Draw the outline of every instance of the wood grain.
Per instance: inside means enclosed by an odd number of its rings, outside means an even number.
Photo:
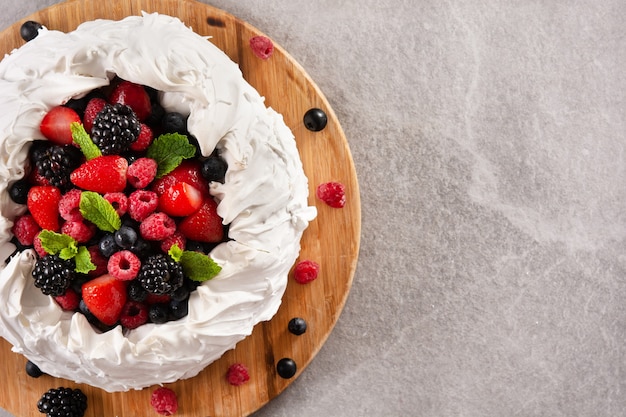
[[[358,184],[348,144],[337,118],[325,97],[299,64],[277,44],[271,59],[263,61],[253,55],[248,45],[249,38],[262,33],[250,25],[221,10],[190,0],[71,0],[40,11],[17,22],[0,34],[0,51],[8,52],[24,43],[19,36],[20,25],[27,20],[36,20],[52,30],[71,31],[84,21],[99,18],[119,19],[146,11],[176,16],[200,34],[213,36],[211,40],[239,64],[245,77],[266,99],[266,103],[281,113],[294,133],[309,182],[310,194],[309,203],[318,207],[318,217],[305,232],[302,243],[301,259],[313,259],[321,264],[321,273],[317,280],[307,285],[296,284],[291,277],[279,312],[271,321],[257,325],[251,335],[194,378],[166,385],[177,392],[179,399],[179,416],[245,416],[257,410],[284,390],[307,366],[327,339],[341,312],[351,287],[358,257],[360,234],[360,204]],[[102,390],[46,376],[36,379],[28,377],[24,372],[25,358],[10,351],[9,343],[0,339],[0,374],[4,382],[0,395],[0,406],[19,416],[41,416],[36,409],[37,399],[49,388],[60,386],[79,386],[89,397],[87,416],[154,416],[148,402],[153,388],[123,393],[108,393]],[[315,198],[315,189],[319,183],[338,180],[347,186],[347,205],[342,209],[330,208]],[[303,114],[312,107],[321,108],[328,114],[328,126],[320,132],[310,132],[302,123]],[[225,382],[226,371],[233,362],[242,362],[250,368],[251,380],[243,386],[233,387]],[[283,357],[294,358],[299,371],[293,379],[282,379],[276,374],[275,363]],[[296,336],[287,331],[287,322],[295,316],[305,318],[309,328],[304,335]]]

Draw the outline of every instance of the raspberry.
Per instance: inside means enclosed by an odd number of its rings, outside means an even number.
[[[130,149],[137,152],[145,151],[149,147],[152,142],[154,137],[153,133],[151,129],[148,125],[142,123],[140,124],[141,128],[140,133],[136,141],[130,145]]]
[[[153,159],[145,157],[138,159],[129,166],[127,172],[127,181],[135,188],[142,189],[149,185],[155,178],[157,171],[157,162]]]
[[[137,275],[141,266],[141,262],[135,254],[128,250],[123,250],[115,253],[109,258],[107,266],[108,272],[115,277],[120,280],[126,281],[134,279]]]
[[[155,211],[158,205],[158,197],[156,193],[144,190],[136,190],[130,194],[128,212],[131,218],[136,221],[142,221],[144,220]]]
[[[316,196],[321,200],[331,207],[336,208],[343,208],[346,202],[345,187],[343,184],[336,182],[326,182],[328,183],[323,183],[318,186],[316,192]]]
[[[88,249],[92,263],[96,266],[96,269],[89,272],[88,275],[91,277],[97,277],[103,275],[107,272],[107,266],[108,260],[101,253],[97,245],[89,246]]]
[[[147,304],[151,305],[156,304],[166,304],[170,303],[171,299],[171,295],[169,294],[156,294],[148,292],[147,291],[147,296],[145,300]],[[142,285],[141,289],[142,287],[145,290]]]
[[[129,203],[128,198],[124,193],[120,192],[113,192],[109,193],[106,193],[103,195],[104,199],[108,201],[113,207],[121,218],[128,210]]]
[[[173,235],[176,231],[176,224],[172,218],[161,212],[150,214],[140,225],[140,233],[143,238],[147,240],[152,240],[161,241]]]
[[[251,38],[249,42],[252,50],[255,55],[260,58],[266,60],[272,55],[274,48],[272,41],[268,38],[264,36],[256,36]]]
[[[79,243],[85,243],[92,239],[96,232],[96,227],[92,224],[88,224],[81,221],[68,221],[63,224],[61,229],[61,233],[65,234],[72,237]]]
[[[122,326],[128,329],[134,329],[146,323],[148,319],[148,309],[146,305],[140,302],[129,300],[125,305],[121,313],[120,322]]]
[[[69,311],[73,311],[77,309],[80,302],[80,298],[77,293],[70,288],[68,288],[64,294],[59,296],[54,297],[55,300],[63,310]]]
[[[24,214],[16,219],[12,229],[12,232],[17,239],[21,245],[28,246],[33,246],[36,235],[42,230],[35,220],[32,215],[28,214]]]
[[[235,386],[239,386],[245,383],[250,379],[248,370],[244,364],[237,363],[230,366],[227,373],[227,379],[230,384]]]
[[[103,110],[107,103],[103,98],[96,97],[91,99],[86,106],[83,118],[83,123],[85,130],[90,134],[95,120],[99,112]]]
[[[48,253],[43,247],[41,241],[39,237],[40,231],[35,237],[33,243],[34,248],[39,257],[43,257],[47,255]]]
[[[176,232],[169,237],[164,239],[161,243],[161,249],[163,253],[168,253],[171,247],[176,244],[180,249],[184,250],[186,245],[186,239],[180,232]]]
[[[80,221],[84,219],[79,209],[82,191],[78,189],[72,189],[64,194],[59,202],[59,211],[60,215],[64,220],[69,221]]]
[[[176,413],[178,409],[178,403],[176,393],[172,390],[168,388],[164,387],[157,388],[152,394],[150,404],[158,414],[170,416]]]
[[[30,183],[34,185],[44,186],[47,185],[51,185],[49,180],[42,175],[37,167],[34,167],[31,171],[29,178]]]
[[[309,260],[303,260],[296,265],[294,269],[294,278],[298,283],[302,284],[306,284],[316,279],[318,275],[320,266],[316,262]]]

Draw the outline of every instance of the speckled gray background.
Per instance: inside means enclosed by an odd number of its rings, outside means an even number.
[[[626,333],[626,177],[624,148],[626,144],[626,2],[619,0],[446,1],[436,0],[290,0],[204,0],[253,24],[288,50],[300,62],[325,93],[340,119],[352,149],[361,187],[363,224],[361,252],[353,288],[336,328],[315,360],[291,387],[254,416],[626,416],[626,377],[624,340]],[[1,29],[55,0],[4,0]]]

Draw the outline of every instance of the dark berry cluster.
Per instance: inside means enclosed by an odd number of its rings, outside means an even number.
[[[130,106],[119,104],[108,105],[96,116],[91,132],[91,137],[93,141],[100,149],[104,155],[121,154],[129,149],[132,143],[136,141],[140,133],[141,129],[140,123]]]
[[[82,159],[82,155],[79,149],[71,145],[53,145],[46,141],[35,141],[30,152],[33,165],[35,166],[38,174],[48,180],[49,184],[60,188],[64,190],[71,186],[70,179],[71,172],[78,167]]]
[[[32,272],[34,280],[35,286],[40,289],[46,295],[58,296],[63,295],[70,286],[75,277],[74,269],[75,267],[73,262],[69,260],[64,260],[56,255],[47,255],[38,259]]]
[[[181,265],[173,260],[168,256],[164,254],[156,254],[149,257],[142,265],[137,278],[146,291],[153,294],[160,295],[171,294],[183,285],[183,271]]]
[[[78,388],[74,389],[70,388],[60,387],[51,389],[42,395],[37,404],[38,409],[41,413],[45,413],[47,417],[83,417],[87,407],[87,396]]]

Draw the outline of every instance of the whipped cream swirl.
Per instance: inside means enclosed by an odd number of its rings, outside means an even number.
[[[49,108],[108,84],[115,76],[160,90],[163,107],[189,115],[188,129],[198,140],[203,154],[208,155],[217,147],[229,165],[225,183],[211,183],[211,192],[219,202],[218,213],[230,227],[229,236],[232,240],[216,247],[210,255],[223,268],[218,276],[200,286],[190,297],[188,315],[181,320],[157,325],[150,323],[123,334],[120,326],[103,334],[94,330],[83,315],[62,311],[53,299],[34,287],[31,272],[36,259],[32,249],[17,254],[0,270],[0,335],[12,343],[14,351],[24,355],[49,374],[98,387],[110,392],[137,389],[194,376],[252,332],[253,326],[272,317],[280,305],[290,268],[298,257],[302,233],[317,214],[315,208],[308,206],[308,184],[292,133],[278,113],[265,106],[263,98],[244,80],[238,67],[219,49],[175,18],[158,14],[143,14],[118,21],[98,20],[83,23],[71,34],[42,29],[38,37],[6,56],[0,63],[0,258],[4,259],[16,249],[10,242],[13,220],[26,209],[9,198],[8,187],[25,174],[29,144],[42,137],[38,125]]]

